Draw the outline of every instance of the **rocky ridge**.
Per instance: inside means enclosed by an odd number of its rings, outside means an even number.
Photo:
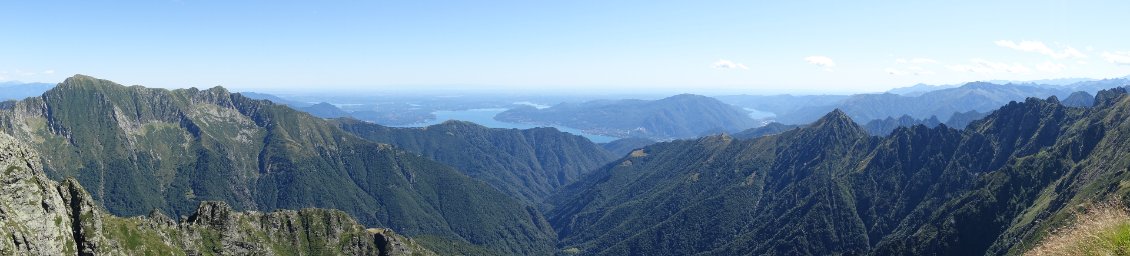
[[[6,134],[0,134],[0,168],[5,173],[0,178],[0,239],[0,254],[7,255],[294,255],[435,255],[413,241],[387,229],[365,228],[342,211],[321,209],[284,210],[267,213],[257,212],[236,212],[224,202],[202,202],[194,214],[176,222],[156,209],[148,216],[124,218],[111,215],[100,209],[87,191],[73,179],[67,179],[60,184],[47,178],[41,169],[38,154]]]

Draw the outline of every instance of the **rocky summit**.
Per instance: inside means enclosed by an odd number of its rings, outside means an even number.
[[[108,214],[95,203],[88,192],[72,178],[60,184],[47,178],[41,169],[39,155],[10,136],[0,133],[0,167],[3,171],[0,181],[0,238],[0,254],[5,255],[436,255],[411,240],[387,229],[365,228],[343,211],[320,209],[286,210],[267,213],[257,212],[236,212],[224,202],[202,202],[195,213],[177,223],[157,209],[147,216],[124,218]]]

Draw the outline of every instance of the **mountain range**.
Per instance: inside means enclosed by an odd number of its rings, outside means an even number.
[[[1084,210],[1130,201],[1130,161],[1124,150],[1130,146],[1130,98],[1123,87],[1009,101],[989,110],[954,111],[944,124],[939,117],[918,118],[908,114],[857,123],[849,110],[832,109],[810,123],[792,124],[773,123],[743,130],[733,129],[749,117],[745,111],[703,96],[682,95],[655,101],[603,101],[553,106],[553,114],[610,118],[623,115],[618,125],[648,119],[651,125],[678,123],[708,125],[635,130],[719,135],[657,140],[633,137],[602,144],[552,128],[500,129],[455,120],[417,129],[389,127],[345,117],[323,118],[266,100],[255,100],[222,88],[166,90],[123,85],[77,74],[38,96],[0,104],[0,211],[0,254],[57,254],[419,255],[993,255],[1025,253],[1076,222]],[[955,100],[1000,100],[994,96],[1052,92],[1043,86],[970,84],[921,94]],[[1122,83],[1112,79],[1076,83],[1075,89]],[[851,97],[844,102],[869,101],[870,97]],[[792,109],[816,111],[816,104]]]
[[[962,130],[941,126],[932,128],[922,125],[898,128],[887,136],[872,136],[842,111],[835,110],[807,126],[746,140],[722,135],[660,143],[639,149],[567,187],[549,199],[551,206],[546,215],[558,234],[563,250],[586,255],[726,255],[774,254],[779,255],[991,255],[1023,253],[1055,229],[1068,225],[1079,209],[1110,200],[1126,200],[1130,192],[1124,181],[1130,179],[1130,164],[1124,149],[1130,147],[1130,99],[1123,88],[1099,91],[1093,108],[1066,107],[1054,98],[1009,103]]]
[[[25,83],[11,81],[7,82],[0,82],[0,101],[13,100],[17,100],[40,95],[45,91],[48,90],[54,86],[54,84],[44,83]]]
[[[840,109],[856,120],[862,123],[889,118],[899,118],[905,115],[915,119],[928,119],[935,116],[938,120],[948,120],[956,114],[972,111],[987,113],[1011,101],[1021,101],[1029,97],[1045,98],[1053,95],[1065,100],[1071,93],[1082,92],[1093,94],[1102,89],[1130,85],[1130,79],[1123,78],[1097,80],[1081,79],[1068,79],[1052,81],[1033,81],[1001,84],[986,82],[973,82],[960,85],[935,86],[931,85],[917,85],[893,90],[887,93],[871,94],[812,96],[774,95],[765,96],[743,95],[718,96],[718,100],[741,107],[774,113],[772,121],[788,124],[804,124],[812,122],[833,109]],[[966,118],[962,117],[951,123],[960,123]]]
[[[56,180],[72,178],[91,191],[92,198],[113,214],[125,216],[143,215],[156,208],[177,216],[192,214],[202,201],[224,201],[235,210],[265,211],[314,207],[339,209],[355,217],[362,225],[385,227],[415,238],[438,253],[547,254],[553,251],[554,235],[536,209],[444,164],[383,144],[372,142],[346,132],[330,122],[268,101],[253,100],[218,87],[206,90],[191,89],[169,90],[120,85],[107,81],[77,74],[40,96],[5,105],[0,108],[0,129],[40,152],[52,152],[43,156],[41,162],[46,175]]]
[[[934,116],[941,120],[947,120],[955,113],[973,110],[981,112],[988,112],[1012,101],[1023,100],[1028,97],[1036,97],[1043,98],[1055,95],[1065,98],[1071,91],[1062,89],[1023,85],[1000,85],[980,82],[964,84],[959,87],[928,92],[918,96],[910,97],[893,94],[864,94],[854,95],[833,105],[803,108],[793,113],[779,116],[776,120],[783,123],[807,123],[834,109],[840,109],[856,120],[872,120],[905,115],[918,119],[925,119]]]
[[[343,110],[332,104],[324,102],[313,104],[289,100],[270,94],[251,92],[243,92],[239,95],[252,99],[267,100],[277,104],[285,105],[297,110],[308,113],[314,116],[322,118],[330,118],[353,117],[351,113]]]
[[[583,130],[587,132],[618,137],[640,137],[655,140],[666,140],[696,137],[704,133],[716,131],[739,131],[757,126],[757,122],[750,118],[748,112],[706,96],[683,94],[656,100],[599,100],[580,103],[562,103],[548,108],[540,109],[527,106],[514,108],[498,114],[494,119],[507,122],[562,125]]]

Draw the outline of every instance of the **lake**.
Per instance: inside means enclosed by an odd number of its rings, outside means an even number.
[[[492,128],[506,128],[527,129],[539,127],[552,127],[564,132],[583,136],[596,143],[603,143],[615,140],[620,138],[586,133],[578,129],[560,126],[546,125],[539,125],[516,123],[503,122],[495,120],[494,116],[509,109],[501,108],[485,108],[483,109],[474,109],[450,111],[438,111],[432,112],[437,118],[428,122],[406,125],[393,126],[396,127],[423,127],[441,123],[448,120],[454,120],[467,121]]]

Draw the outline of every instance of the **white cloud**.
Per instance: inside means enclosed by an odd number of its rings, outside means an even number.
[[[896,63],[905,64],[934,64],[938,63],[938,61],[933,59],[927,58],[919,58],[905,59],[899,58],[901,59],[896,59]]]
[[[1064,54],[1065,54],[1070,57],[1079,58],[1086,58],[1087,56],[1078,50],[1074,48],[1070,47],[1068,47],[1064,50]]]
[[[1062,52],[1058,52],[1052,49],[1042,42],[1038,41],[1020,41],[1019,43],[1009,40],[999,40],[994,42],[996,45],[1022,51],[1030,52],[1034,52],[1049,56],[1056,59],[1069,58],[1086,58],[1087,56],[1078,50],[1072,47],[1066,47]]]
[[[7,81],[12,80],[23,81],[29,79],[36,79],[40,76],[51,75],[56,73],[56,71],[52,69],[41,71],[27,71],[19,69],[8,71],[10,70],[0,70],[0,81]]]
[[[1104,52],[1101,56],[1107,61],[1115,64],[1122,65],[1130,65],[1130,50],[1125,52]]]
[[[836,67],[836,63],[830,58],[825,56],[810,56],[803,59],[807,62],[829,70]]]
[[[749,69],[746,65],[739,63],[734,62],[729,60],[722,59],[713,63],[712,67],[716,69],[740,69],[747,70]]]
[[[989,61],[982,59],[971,59],[972,64],[960,64],[947,66],[949,69],[960,72],[985,73],[1030,73],[1031,69],[1021,64],[1011,64]]]
[[[1064,64],[1056,63],[1049,61],[1036,65],[1036,69],[1039,71],[1049,73],[1057,73],[1065,69],[1066,67]]]

